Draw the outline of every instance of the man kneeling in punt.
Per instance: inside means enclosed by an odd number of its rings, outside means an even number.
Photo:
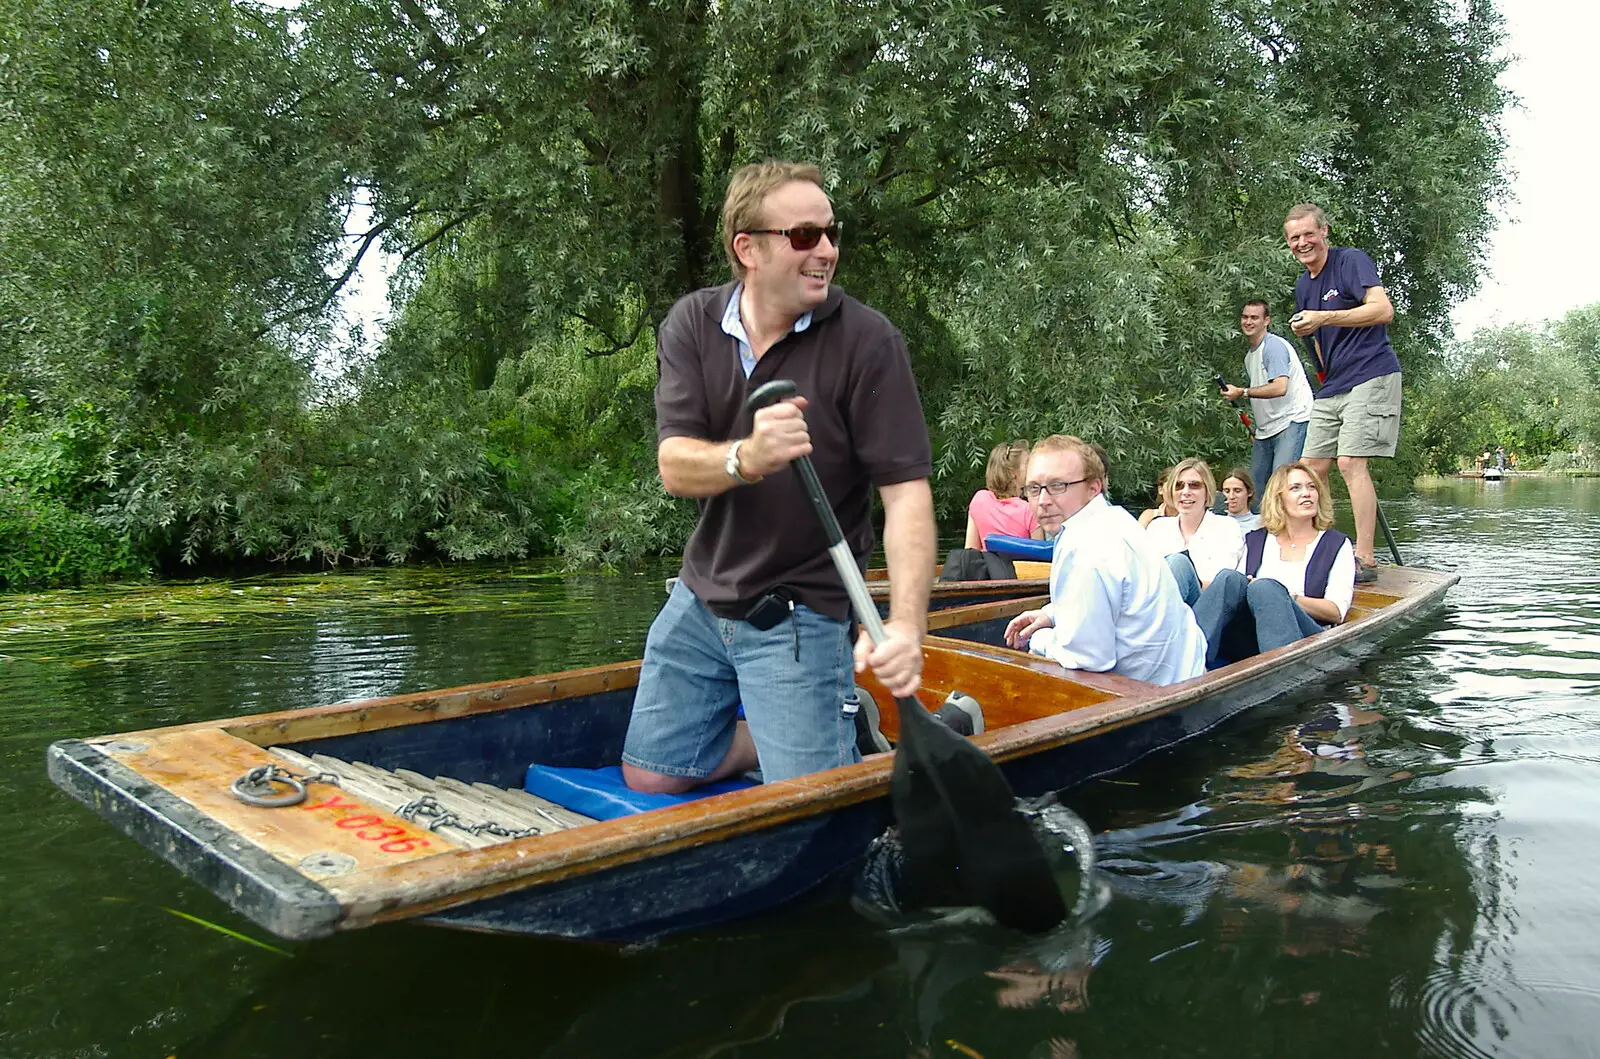
[[[1283,646],[1342,622],[1352,602],[1356,572],[1353,547],[1349,538],[1334,529],[1331,504],[1324,481],[1304,463],[1296,461],[1275,470],[1265,490],[1261,507],[1262,527],[1245,535],[1246,552],[1237,569],[1221,571],[1195,604],[1195,613],[1208,643],[1207,667],[1211,669],[1251,654]]]
[[[869,667],[891,695],[910,696],[919,686],[936,533],[930,487],[931,449],[904,338],[886,318],[832,285],[842,232],[815,166],[772,161],[744,166],[730,180],[723,212],[723,243],[734,281],[687,295],[675,304],[657,334],[658,467],[667,493],[699,499],[702,514],[685,551],[678,583],[650,629],[623,749],[622,776],[633,791],[675,794],[759,768],[767,783],[859,761],[855,719],[840,709],[857,671]],[[884,510],[884,548],[892,581],[886,640],[875,646],[864,632],[850,651],[848,597],[791,460],[814,453],[814,466],[853,553],[863,565],[872,548],[871,492],[876,487]],[[748,393],[777,378],[793,380],[802,396],[752,412],[745,407]]]
[[[1050,574],[1050,605],[1018,615],[1006,626],[1006,644],[1053,660],[1070,669],[1115,673],[1163,685],[1203,673],[1207,644],[1165,560],[1130,513],[1109,504],[1104,497],[1104,466],[1092,447],[1075,437],[1054,435],[1035,443],[1023,491],[1047,536],[1057,536]]]

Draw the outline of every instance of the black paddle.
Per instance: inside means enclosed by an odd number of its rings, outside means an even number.
[[[1067,911],[1043,852],[1026,820],[1016,811],[1014,795],[998,766],[980,749],[932,717],[915,698],[895,698],[901,725],[891,780],[891,796],[904,855],[902,884],[910,905],[980,905],[1007,926],[1030,931],[1045,931],[1062,921]],[[809,457],[801,456],[792,462],[829,542],[829,551],[859,620],[875,644],[885,641],[886,631]],[[794,382],[776,379],[756,389],[745,404],[751,412],[797,393]]]

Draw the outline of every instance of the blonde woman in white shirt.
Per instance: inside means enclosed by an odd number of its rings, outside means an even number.
[[[1184,602],[1192,607],[1220,571],[1236,569],[1244,555],[1244,536],[1238,523],[1227,516],[1210,511],[1216,488],[1213,474],[1206,461],[1191,457],[1177,464],[1168,480],[1166,500],[1178,514],[1154,519],[1145,530],[1152,544],[1164,555],[1176,579]]]
[[[1297,461],[1276,469],[1263,493],[1261,515],[1263,526],[1246,535],[1246,551],[1236,570],[1220,573],[1195,604],[1195,614],[1208,642],[1207,668],[1283,646],[1343,622],[1352,603],[1356,571],[1353,545],[1346,536],[1333,528],[1332,508],[1325,482],[1303,462]]]

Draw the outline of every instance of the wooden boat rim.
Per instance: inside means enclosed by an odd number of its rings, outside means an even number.
[[[423,914],[799,820],[886,795],[893,753],[874,756],[860,763],[655,811],[474,849],[451,849],[350,873],[307,881],[331,894],[341,908],[340,929]],[[1064,671],[1052,662],[1009,649],[930,634],[929,651],[1007,670],[1036,687],[1073,686],[1098,701],[985,732],[973,741],[998,760],[1018,758],[1140,722],[1367,636],[1431,604],[1459,579],[1456,575],[1408,567],[1385,567],[1376,586],[1364,588],[1357,600],[1380,604],[1362,618],[1301,641],[1177,684],[1159,687],[1117,676]],[[139,759],[152,744],[203,743],[223,737],[238,742],[240,755],[271,762],[266,746],[526,707],[582,694],[626,689],[636,684],[639,662],[633,661],[460,687],[116,734],[56,744],[81,757],[89,750],[139,774]],[[935,628],[1012,615],[1045,601],[1035,597],[962,607],[929,615]],[[237,804],[213,820],[247,840],[257,831],[250,814],[282,812]],[[295,860],[279,851],[262,850],[294,871]]]

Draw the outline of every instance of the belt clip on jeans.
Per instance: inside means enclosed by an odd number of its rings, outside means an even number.
[[[766,631],[774,627],[786,617],[789,619],[793,641],[794,660],[799,662],[799,648],[798,625],[794,599],[788,592],[775,589],[765,594],[753,604],[746,614],[745,620],[760,631]]]

